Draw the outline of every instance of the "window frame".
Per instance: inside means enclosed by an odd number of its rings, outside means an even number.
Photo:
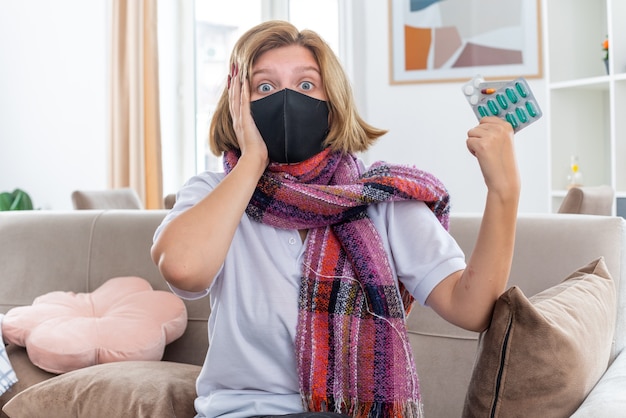
[[[201,133],[198,126],[196,87],[197,80],[196,65],[195,8],[197,0],[176,2],[174,14],[169,6],[165,8],[171,13],[163,18],[170,19],[168,23],[175,27],[175,69],[174,74],[175,80],[161,80],[161,85],[172,91],[172,86],[175,86],[175,93],[169,95],[170,100],[175,95],[175,111],[168,113],[162,112],[162,118],[171,118],[168,138],[162,138],[164,159],[163,167],[164,187],[164,195],[175,192],[191,177],[207,169],[220,171],[221,167],[220,157],[210,156],[216,160],[212,163],[206,164],[205,144],[208,140],[208,133]],[[357,10],[354,0],[337,0],[338,32],[338,55],[350,79],[353,75],[354,61],[352,32],[353,30],[353,12]],[[259,0],[261,4],[261,21],[276,19],[289,20],[289,0]],[[314,7],[316,0],[309,0]],[[161,5],[169,0],[161,0]]]

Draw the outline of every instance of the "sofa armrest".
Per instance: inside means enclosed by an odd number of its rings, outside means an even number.
[[[622,351],[616,358],[592,390],[583,403],[579,408],[570,418],[618,417],[622,415],[626,409],[626,351]]]

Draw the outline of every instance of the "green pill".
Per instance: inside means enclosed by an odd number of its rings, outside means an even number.
[[[528,113],[531,117],[535,117],[537,116],[537,112],[532,102],[528,101],[527,101],[525,105],[526,109],[527,109]]]
[[[506,88],[506,90],[505,91],[507,96],[512,103],[516,103],[518,102],[518,98],[514,90],[510,88]]]
[[[478,111],[481,117],[485,117],[489,115],[488,114],[487,109],[483,106],[478,106]]]
[[[489,100],[487,103],[489,109],[494,116],[496,116],[500,113],[498,108],[496,102],[492,100]]]
[[[507,109],[508,105],[508,103],[504,95],[500,94],[496,94],[496,99],[498,103],[502,109]]]
[[[523,123],[527,122],[528,120],[528,118],[526,114],[523,109],[522,107],[516,109],[516,114],[519,120]]]
[[[518,127],[519,126],[517,121],[514,115],[510,112],[506,114],[505,119],[511,124],[514,129]]]
[[[524,98],[528,96],[528,92],[522,82],[516,82],[515,87],[516,85],[516,89],[520,96]]]

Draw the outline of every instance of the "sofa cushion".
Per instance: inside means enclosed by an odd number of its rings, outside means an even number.
[[[49,372],[58,374],[101,363],[134,360],[158,360],[162,358],[165,345],[182,336],[187,324],[187,313],[183,301],[170,292],[154,290],[146,280],[138,277],[117,277],[109,280],[91,293],[79,293],[56,291],[37,297],[30,306],[16,307],[8,311],[2,324],[5,341],[26,347],[30,360],[37,366]]]
[[[616,358],[597,384],[596,384],[591,392],[585,399],[583,403],[570,418],[607,417],[618,417],[623,416],[626,409],[626,375],[626,352],[622,351]]]
[[[503,417],[570,416],[579,406],[605,371],[609,362],[615,323],[616,309],[615,287],[603,259],[600,258],[579,269],[559,284],[527,299],[518,287],[512,287],[501,296],[496,303],[490,328],[480,336],[476,363],[473,371],[464,406],[463,417]]]
[[[45,371],[33,365],[29,359],[25,348],[10,343],[6,348],[7,353],[14,371],[19,378],[17,382],[13,385],[4,393],[0,397],[0,409],[13,397],[30,386],[56,376],[56,375]],[[2,413],[0,417],[5,417]]]
[[[161,361],[131,361],[97,365],[66,373],[34,385],[15,396],[2,409],[6,415],[13,418],[62,417],[84,417],[99,418],[122,417],[191,417],[195,416],[193,403],[196,396],[195,382],[200,370],[200,366]]]

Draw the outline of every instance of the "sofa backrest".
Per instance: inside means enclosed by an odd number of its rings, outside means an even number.
[[[531,296],[560,282],[577,269],[602,255],[616,284],[618,299],[618,312],[615,337],[611,360],[626,346],[626,251],[626,221],[621,217],[557,214],[519,214],[517,228],[515,253],[508,287],[517,285],[527,296]],[[426,416],[433,417],[447,417],[460,416],[475,360],[478,334],[463,330],[449,324],[435,314],[430,308],[415,306],[408,320],[408,328],[424,399]],[[472,214],[456,214],[451,217],[450,231],[469,258],[473,250],[480,226],[481,216]]]
[[[150,257],[153,233],[166,214],[165,210],[87,210],[61,212],[47,211],[0,212],[0,284],[0,312],[5,312],[15,306],[29,305],[39,295],[53,291],[91,292],[111,277],[136,275],[148,280],[155,289],[167,290],[167,286]],[[626,251],[626,221],[619,217],[556,214],[521,215],[518,220],[515,254],[509,286],[516,285],[528,296],[555,285],[576,269],[602,255],[616,283],[618,298],[618,314],[612,358],[626,346]],[[409,317],[408,327],[425,403],[426,415],[432,417],[459,417],[474,363],[478,335],[452,326],[440,318],[430,309],[416,305]],[[208,345],[207,320],[210,310],[208,297],[194,301],[185,301],[188,310],[189,322],[185,334],[166,348],[164,359],[202,365]],[[451,218],[450,231],[467,255],[471,254],[481,221],[480,215],[455,214]]]
[[[125,276],[139,276],[149,281],[154,289],[168,290],[167,284],[150,258],[150,249],[154,232],[167,212],[163,210],[84,210],[80,211],[34,211],[0,212],[0,258],[2,291],[0,291],[0,312],[5,312],[16,306],[30,305],[37,296],[54,291],[91,292],[110,278]],[[164,359],[194,364],[202,364],[208,344],[206,323],[210,309],[208,297],[195,301],[185,301],[188,312],[188,326],[184,335],[166,348]]]

